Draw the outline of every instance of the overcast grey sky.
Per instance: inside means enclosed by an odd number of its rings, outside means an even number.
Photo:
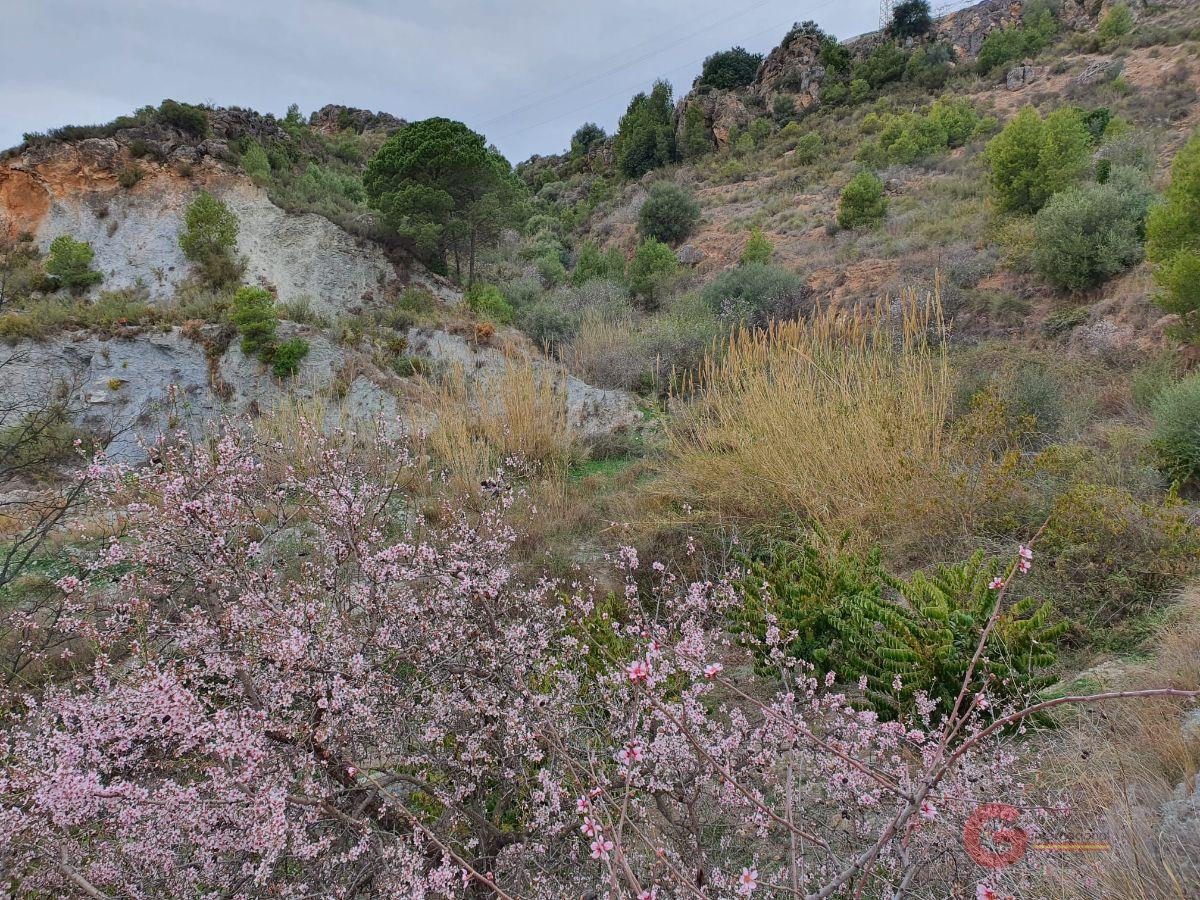
[[[518,0],[506,3],[467,0],[0,0],[0,18],[7,33],[0,56],[0,148],[19,143],[22,133],[63,125],[102,122],[164,98],[245,107],[282,114],[293,101],[306,113],[330,102],[386,111],[410,120],[440,115],[463,120],[494,142],[513,162],[565,148],[576,126],[591,119],[611,131],[631,96],[660,76],[674,83],[677,97],[688,89],[706,54],[738,44],[762,53],[776,45],[792,22],[811,18],[842,39],[875,28],[878,0]]]

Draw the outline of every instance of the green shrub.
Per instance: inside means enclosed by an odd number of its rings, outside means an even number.
[[[205,137],[208,133],[209,127],[206,114],[201,107],[168,99],[163,101],[158,110],[157,117],[160,123],[176,128],[198,138]]]
[[[274,346],[278,320],[273,297],[266,289],[250,286],[242,286],[234,294],[230,319],[237,328],[242,338],[242,348],[245,353],[253,355],[267,355]]]
[[[404,354],[393,359],[392,364],[393,371],[400,377],[405,378],[426,375],[430,370],[429,361],[425,358],[420,356]]]
[[[700,206],[691,194],[676,184],[669,182],[657,182],[652,187],[639,212],[639,231],[644,238],[653,238],[664,243],[673,244],[682,241],[692,233],[700,217]]]
[[[228,206],[206,191],[200,191],[185,211],[185,228],[179,233],[178,241],[186,257],[191,261],[201,263],[211,257],[231,254],[236,244],[239,228],[238,220]]]
[[[1079,180],[1090,166],[1092,139],[1077,110],[1061,109],[1050,113],[1044,120],[1034,107],[1025,107],[986,145],[985,158],[988,164],[991,184],[1001,207],[1013,211],[1035,213],[1056,193]]]
[[[1174,331],[1185,340],[1200,341],[1200,131],[1197,131],[1174,158],[1171,169],[1171,181],[1165,192],[1163,201],[1152,209],[1147,222],[1146,256],[1156,264],[1154,276],[1159,289],[1154,298],[1156,303],[1168,312],[1179,316],[1179,322]]]
[[[912,708],[918,691],[948,707],[955,702],[999,595],[989,584],[1000,568],[979,553],[961,565],[939,566],[932,574],[917,573],[907,580],[888,575],[880,565],[878,550],[863,560],[836,547],[830,551],[782,545],[764,559],[750,561],[742,587],[746,598],[738,628],[750,638],[763,670],[773,669],[767,633],[772,621],[783,635],[796,635],[784,648],[785,655],[836,672],[844,681],[866,679],[866,697],[882,718],[893,719]],[[1028,598],[1015,601],[1001,613],[986,643],[986,651],[969,683],[973,693],[986,685],[993,701],[1025,701],[1054,682],[1045,672],[1056,660],[1055,646],[1067,625],[1053,622],[1052,604]]]
[[[538,346],[556,350],[568,343],[577,331],[579,324],[579,315],[548,299],[541,299],[521,308],[517,315],[517,324]]]
[[[118,176],[118,183],[122,188],[131,189],[143,179],[145,175],[145,171],[138,165],[131,165],[122,169]]]
[[[1097,30],[1097,35],[1103,45],[1110,45],[1133,30],[1133,17],[1128,7],[1123,3],[1118,3],[1110,8],[1101,21]]]
[[[1192,375],[1161,391],[1153,403],[1154,428],[1153,445],[1162,460],[1163,469],[1171,477],[1185,482],[1200,480],[1200,375]]]
[[[793,272],[778,266],[752,262],[723,272],[701,289],[700,296],[710,309],[724,318],[735,321],[744,320],[756,325],[764,325],[771,320],[795,319],[806,311],[808,292],[803,280]]]
[[[1141,260],[1145,219],[1154,193],[1142,172],[1132,169],[1121,168],[1112,172],[1107,183],[1059,192],[1038,212],[1035,221],[1036,243],[1033,254],[1034,267],[1042,277],[1057,287],[1077,292],[1093,288]]]
[[[882,221],[886,214],[887,204],[882,181],[872,173],[864,171],[854,176],[841,192],[839,204],[838,223],[842,228],[855,228],[874,225]]]
[[[275,347],[271,360],[273,374],[280,378],[292,377],[298,370],[300,363],[308,354],[310,347],[309,343],[304,339],[297,337],[281,343]]]
[[[497,287],[483,282],[477,282],[468,289],[466,296],[466,300],[469,307],[475,314],[501,324],[508,324],[512,322],[514,317],[514,310]]]
[[[1050,44],[1058,32],[1058,24],[1050,7],[1045,4],[1030,3],[1026,6],[1022,25],[1015,25],[999,31],[993,31],[986,36],[980,48],[976,63],[980,72],[987,75],[1016,60],[1035,55]]]
[[[579,127],[573,135],[571,141],[571,155],[577,158],[585,156],[589,151],[603,143],[607,138],[604,129],[594,123],[589,122]]]
[[[700,80],[701,84],[724,90],[731,90],[746,86],[752,82],[763,59],[762,55],[750,53],[742,47],[736,46],[730,50],[712,54],[704,60]]]
[[[252,141],[241,157],[241,165],[246,174],[257,183],[265,183],[271,179],[271,166],[266,152],[260,144]]]
[[[697,104],[689,104],[684,112],[678,150],[683,159],[693,160],[710,153],[715,149],[713,138],[702,109]]]
[[[769,264],[774,251],[774,245],[765,237],[760,229],[754,228],[744,247],[739,260],[739,265],[760,264]]]
[[[594,279],[601,279],[619,282],[623,281],[625,276],[625,256],[617,246],[603,252],[592,242],[585,242],[581,248],[579,258],[571,277],[572,282],[577,286]]]
[[[903,77],[909,55],[893,42],[887,41],[877,46],[869,55],[853,67],[853,78],[866,81],[871,88],[876,89],[890,82],[897,81]]]
[[[87,241],[77,241],[68,235],[60,235],[51,243],[48,256],[44,264],[44,271],[54,285],[74,291],[81,291],[102,281],[102,273],[90,269],[94,258],[94,251]]]
[[[797,140],[793,149],[793,161],[799,165],[809,165],[818,159],[823,149],[823,142],[819,133],[809,132]]]
[[[650,236],[639,246],[629,267],[628,276],[631,288],[635,293],[644,297],[653,305],[664,283],[676,274],[678,267],[678,261],[669,246]]]

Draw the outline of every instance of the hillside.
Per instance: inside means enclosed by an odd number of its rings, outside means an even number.
[[[906,0],[885,30],[840,43],[813,22],[796,23],[767,54],[719,48],[685,93],[660,80],[633,97],[614,134],[583,122],[566,151],[512,163],[467,123],[327,105],[304,117],[165,100],[111,121],[32,134],[0,156],[0,889],[19,898],[302,897],[562,900],[1181,898],[1200,894],[1200,6],[1195,0],[988,0],[936,19],[925,0]]]

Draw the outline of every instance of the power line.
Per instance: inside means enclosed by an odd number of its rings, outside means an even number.
[[[626,95],[635,90],[644,83],[644,79],[631,87],[618,90],[589,102],[575,107],[563,113],[516,130],[498,132],[502,136],[508,138],[515,137],[542,126],[579,113],[581,111],[619,96]],[[790,16],[789,19],[755,32],[746,38],[751,38],[780,29],[794,21]],[[661,74],[667,74],[701,64],[705,57],[667,69]],[[828,0],[809,9],[810,14],[845,0]]]
[[[752,4],[685,35],[665,45],[659,46],[651,52],[627,61],[549,95],[538,97],[529,103],[480,122],[481,127],[505,119],[541,105],[550,100],[557,99],[612,75],[617,74],[629,66],[650,59],[721,25],[778,0],[759,0]],[[614,59],[655,40],[651,39],[620,52],[608,59]]]

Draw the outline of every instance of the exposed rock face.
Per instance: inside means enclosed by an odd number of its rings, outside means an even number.
[[[959,59],[973,59],[977,56],[985,38],[991,32],[1020,22],[1024,4],[1021,0],[985,0],[979,4],[951,13],[936,22],[935,33],[938,38],[949,42],[955,49]]]
[[[820,85],[826,73],[820,62],[820,44],[814,35],[802,30],[795,30],[791,37],[768,54],[761,64],[751,89],[754,94],[768,102],[777,94],[788,94],[794,98],[797,110],[808,109],[820,101]]]
[[[1031,65],[1020,65],[1009,70],[1006,76],[1006,84],[1009,91],[1016,91],[1036,81],[1041,76],[1038,68]]]
[[[245,178],[209,159],[188,179],[172,167],[144,160],[138,162],[145,176],[130,189],[118,185],[119,172],[131,162],[124,148],[115,139],[90,139],[74,144],[39,145],[0,164],[0,230],[14,236],[29,231],[44,250],[57,235],[68,234],[90,243],[96,253],[94,267],[104,273],[104,290],[144,285],[153,299],[168,297],[190,270],[177,241],[185,210],[202,187],[226,202],[239,219],[238,251],[247,261],[247,280],[273,288],[282,302],[307,298],[315,310],[329,317],[362,302],[365,294],[382,296],[390,284],[422,282],[444,301],[456,301],[458,292],[414,263],[397,265],[378,244],[356,238],[319,215],[292,215],[272,204],[264,191]]]
[[[564,375],[559,368],[549,363],[538,361],[536,365],[555,378],[562,377],[569,420],[587,438],[630,429],[640,424],[643,417],[633,397],[625,392],[596,388],[571,375]],[[459,368],[468,380],[485,380],[497,376],[505,366],[505,356],[500,350],[490,347],[475,347],[463,337],[445,332],[419,329],[409,333],[409,346],[413,351],[428,357],[437,364]]]
[[[736,92],[713,89],[697,89],[685,97],[677,106],[677,136],[682,140],[685,123],[684,112],[689,105],[698,107],[718,149],[722,149],[728,145],[730,132],[734,125],[742,129],[753,120],[754,116],[747,108],[741,96]]]
[[[404,120],[382,111],[378,112],[335,104],[329,104],[310,114],[309,125],[326,134],[334,134],[349,129],[359,133],[383,132],[390,133],[404,128],[408,123]]]
[[[1121,72],[1122,64],[1121,60],[1098,60],[1091,63],[1074,79],[1075,83],[1084,86],[1102,83],[1113,79]]]

